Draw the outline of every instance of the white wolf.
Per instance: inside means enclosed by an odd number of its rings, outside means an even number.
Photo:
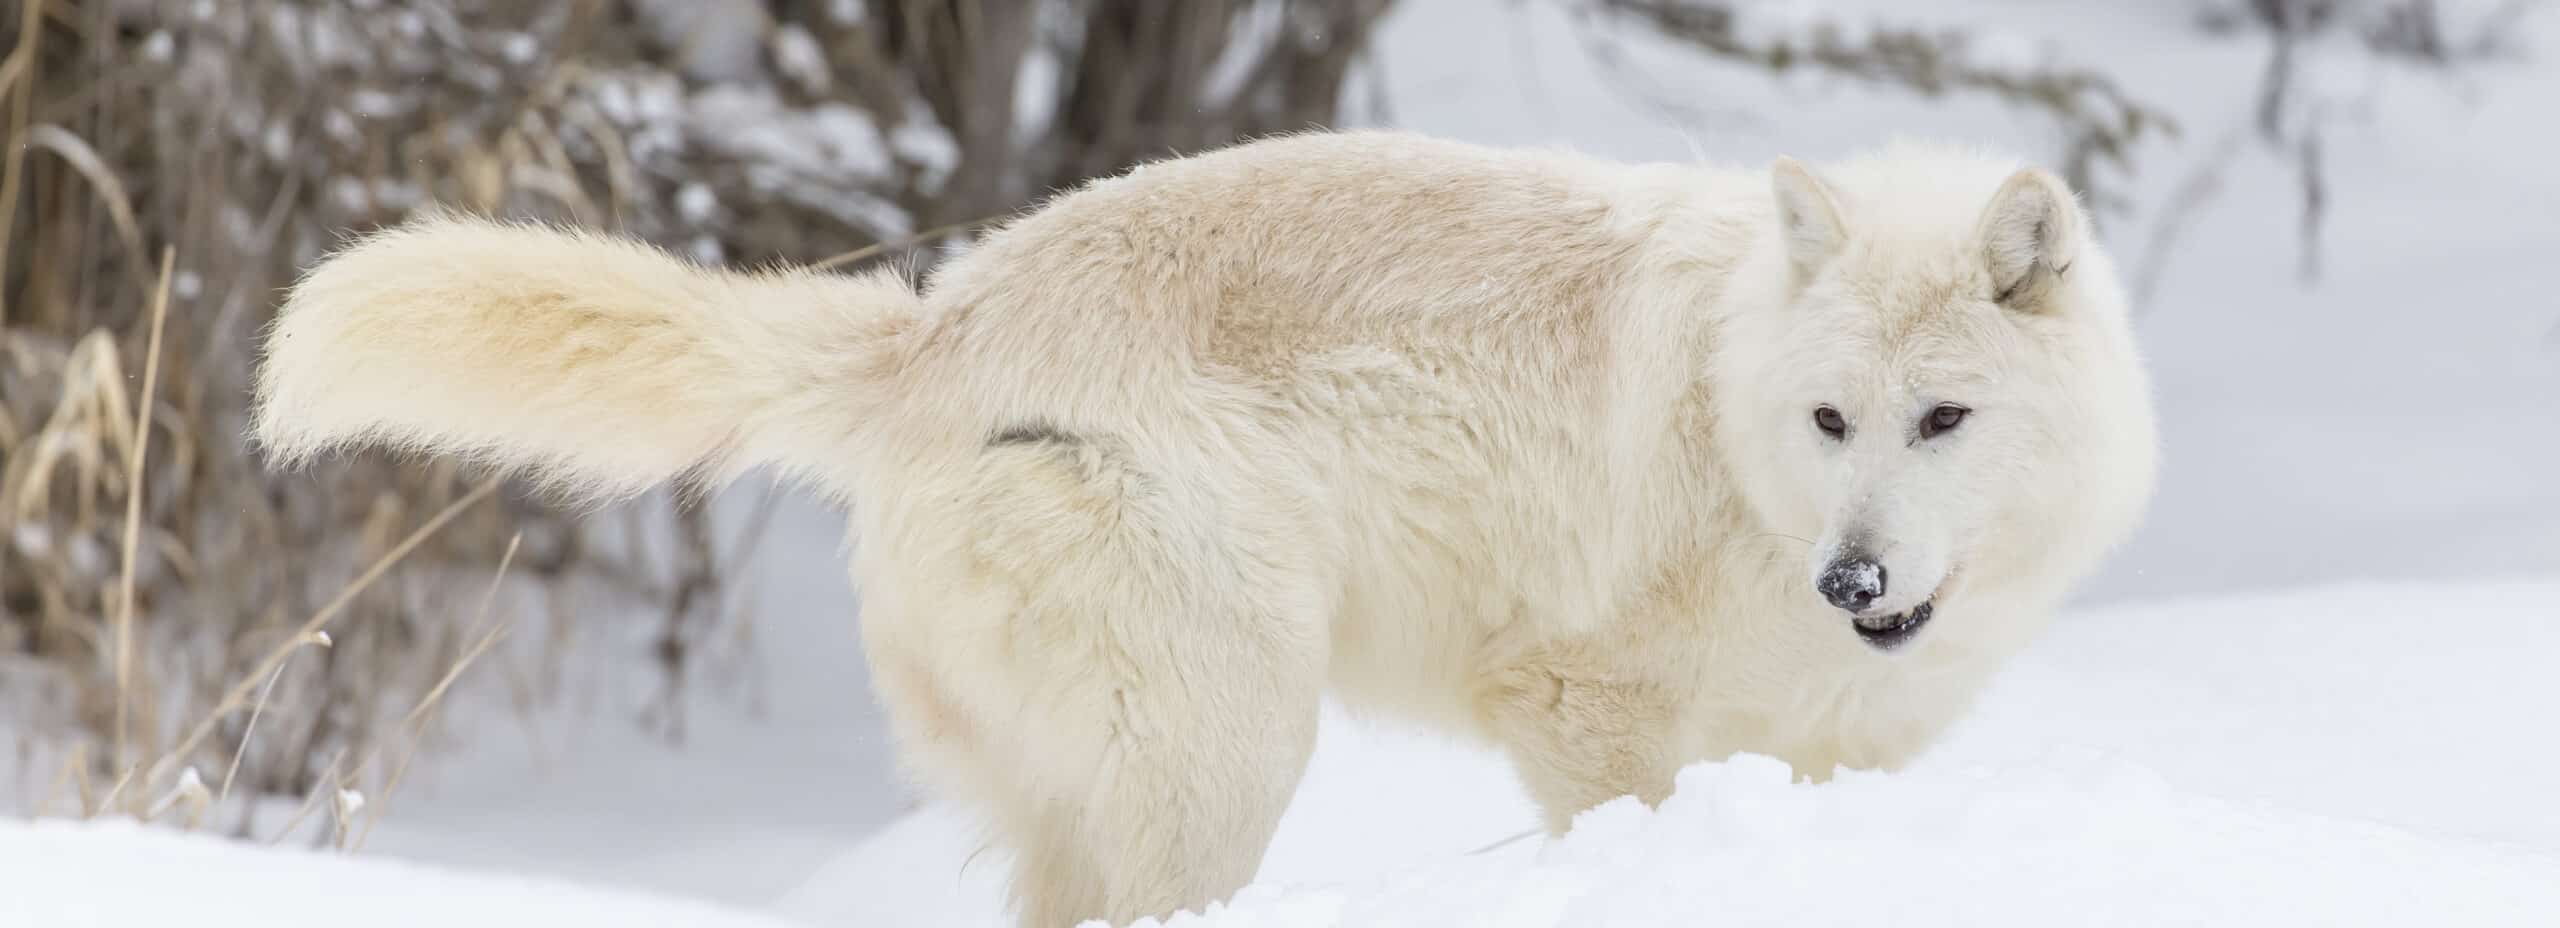
[[[1391,132],[1296,135],[1142,167],[1053,200],[944,266],[921,298],[895,276],[723,272],[590,234],[451,217],[428,218],[354,244],[300,281],[266,343],[255,428],[279,462],[364,442],[469,457],[602,498],[771,465],[850,506],[866,653],[908,766],[930,789],[981,807],[1020,856],[1014,895],[1025,926],[1160,915],[1219,899],[1251,879],[1309,753],[1327,685],[1350,704],[1474,734],[1505,749],[1559,831],[1579,809],[1626,794],[1658,802],[1683,764],[1749,750],[1786,758],[1804,775],[1899,764],[1927,745],[2138,518],[2154,483],[2154,415],[2117,280],[2069,189],[2047,172],[1961,151],[1904,145],[1818,171],[1785,159],[1768,171],[1615,164],[1562,153],[1495,150]]]

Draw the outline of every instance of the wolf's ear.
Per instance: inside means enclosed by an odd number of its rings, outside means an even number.
[[[1779,223],[1797,286],[1806,283],[1841,249],[1846,239],[1846,228],[1836,199],[1827,185],[1801,162],[1781,155],[1771,168],[1772,188]]]
[[[2014,173],[1993,196],[1982,217],[1978,231],[1995,300],[2007,308],[2030,312],[2042,308],[2054,285],[2069,271],[2081,246],[2085,220],[2071,191],[2060,179],[2041,169],[2027,168]]]

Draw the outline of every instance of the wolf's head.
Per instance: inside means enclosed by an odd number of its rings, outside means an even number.
[[[2129,530],[2151,491],[2155,451],[2148,386],[2126,324],[2120,285],[2068,186],[2046,172],[1955,152],[1900,147],[1820,174],[1784,158],[1773,168],[1774,233],[1762,266],[1783,283],[1735,313],[1725,331],[1717,404],[1722,441],[1740,450],[1735,467],[1743,495],[1772,530],[1812,541],[1803,576],[1807,600],[1827,603],[1865,641],[1886,651],[1901,647],[1934,621],[1955,631],[1970,612],[2006,616],[2042,611]]]

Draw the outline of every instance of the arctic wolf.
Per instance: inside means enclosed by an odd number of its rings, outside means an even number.
[[[931,790],[981,808],[1019,858],[1014,890],[1021,924],[1043,928],[1196,909],[1250,881],[1313,746],[1321,696],[1478,736],[1507,751],[1558,831],[1584,808],[1626,794],[1659,802],[1684,764],[1747,750],[1786,758],[1804,776],[1898,765],[1930,743],[2138,517],[2154,482],[2153,412],[2116,276],[2069,189],[2047,172],[1961,151],[1907,146],[1817,169],[1786,159],[1765,170],[1609,163],[1571,154],[1488,149],[1394,132],[1295,135],[1141,167],[1056,198],[942,267],[920,297],[897,276],[715,271],[631,242],[527,225],[435,216],[353,243],[298,283],[265,345],[255,429],[281,463],[361,443],[461,456],[604,499],[678,480],[714,484],[761,465],[822,488],[849,507],[865,649],[908,767]]]

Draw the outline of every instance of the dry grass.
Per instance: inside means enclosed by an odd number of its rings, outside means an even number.
[[[503,177],[488,208],[507,208],[519,187],[499,149],[533,160],[549,145],[521,145],[520,100],[500,99],[368,123],[338,146],[293,143],[362,83],[322,96],[344,77],[309,67],[310,34],[280,27],[349,7],[282,1],[212,5],[40,0],[11,11],[0,69],[0,377],[0,729],[22,736],[21,764],[63,759],[46,798],[79,814],[243,816],[256,796],[329,794],[385,776],[364,762],[427,736],[417,707],[440,702],[481,642],[467,635],[450,581],[490,573],[522,549],[527,583],[552,590],[553,637],[574,598],[668,602],[668,566],[691,578],[690,624],[710,624],[725,566],[706,552],[647,562],[598,554],[567,515],[445,469],[370,457],[288,476],[269,474],[242,440],[252,347],[279,288],[344,230],[399,217],[399,207],[329,193],[401,187],[390,166],[404,163],[440,195],[495,167]],[[505,624],[527,620],[525,600],[485,601]],[[421,91],[426,103],[486,96],[447,85]],[[221,771],[218,788],[205,787],[197,769]]]

